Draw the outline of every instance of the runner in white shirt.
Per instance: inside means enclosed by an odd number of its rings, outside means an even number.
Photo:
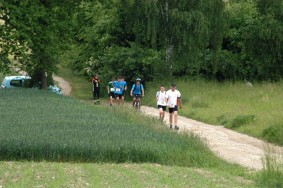
[[[178,104],[180,107],[180,109],[182,109],[181,94],[177,89],[176,91],[176,84],[171,84],[171,89],[166,92],[166,103],[168,107],[170,117],[169,115],[169,118],[170,128],[172,128],[173,118],[174,118],[175,131],[176,130],[180,129],[179,128],[177,125],[177,118]]]
[[[161,90],[156,93],[157,106],[159,110],[160,120],[163,122],[165,114],[166,108],[166,93],[164,85],[161,85],[160,89]]]

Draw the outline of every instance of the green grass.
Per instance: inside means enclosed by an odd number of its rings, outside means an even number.
[[[199,138],[192,135],[178,135],[165,128],[155,119],[149,119],[127,108],[110,108],[98,105],[94,107],[87,102],[83,103],[70,97],[59,96],[45,91],[23,90],[0,90],[0,107],[1,111],[0,138],[0,154],[2,161],[0,165],[0,187],[97,187],[125,187],[125,184],[134,187],[254,187],[254,173],[249,173],[241,167],[229,164],[219,159],[201,142]],[[87,85],[89,84],[86,80],[73,76],[72,88],[82,88],[74,95],[82,99],[90,99],[92,94],[85,94],[89,89]],[[23,161],[21,162],[4,162],[11,161]]]
[[[82,188],[87,187],[192,187],[196,188],[211,187],[232,187],[255,187],[254,182],[241,177],[235,176],[225,172],[213,169],[205,169],[165,166],[154,164],[130,164],[126,163],[122,164],[108,164],[86,163],[70,163],[32,162],[6,162],[0,162],[0,187],[10,188],[11,187],[15,188],[20,187],[78,187]]]
[[[20,89],[18,90],[5,90],[1,91],[0,107],[1,112],[0,139],[0,146],[1,150],[0,157],[1,160],[28,160],[39,161],[43,160],[64,162],[69,161],[94,162],[114,162],[118,163],[125,162],[147,162],[171,165],[202,167],[224,167],[228,164],[216,158],[205,145],[201,142],[199,138],[192,135],[179,135],[166,129],[161,123],[154,119],[146,119],[142,116],[136,116],[131,109],[119,109],[102,106],[93,106],[89,104],[84,104],[72,98],[58,95],[45,91],[41,91],[29,89]]]
[[[234,129],[240,132],[278,144],[283,145],[283,86],[282,82],[276,83],[256,83],[253,87],[248,86],[244,83],[238,82],[234,83],[230,82],[220,83],[210,81],[194,80],[181,80],[177,82],[177,89],[180,90],[184,104],[180,114],[193,119],[216,125],[224,125],[225,127]],[[157,82],[147,84],[146,95],[144,99],[145,104],[155,106],[155,102],[153,99],[161,83],[160,81],[155,81]],[[170,82],[163,82],[169,90],[170,86]]]
[[[67,69],[66,65],[60,65],[58,71],[58,75],[62,77],[70,83],[72,87],[71,95],[76,98],[79,99],[84,100],[88,100],[92,99],[92,84],[90,80],[88,80],[84,77],[76,75],[76,73],[68,68]],[[106,87],[105,85],[105,89],[106,91]]]

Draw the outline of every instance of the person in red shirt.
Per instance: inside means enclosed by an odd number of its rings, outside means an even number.
[[[97,74],[92,78],[93,88],[93,98],[94,102],[100,102],[99,97],[100,99],[100,84],[101,82]]]

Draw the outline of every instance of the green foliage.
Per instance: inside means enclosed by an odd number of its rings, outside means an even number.
[[[262,133],[263,138],[267,140],[269,142],[275,143],[279,143],[279,144],[283,145],[283,142],[281,138],[283,138],[283,128],[282,124],[278,124],[271,126],[263,130]]]
[[[155,1],[111,1],[103,2],[97,1],[93,2],[83,3],[79,12],[75,20],[77,24],[77,33],[75,36],[75,44],[71,49],[71,60],[67,60],[72,63],[72,68],[82,70],[87,69],[90,73],[97,72],[103,74],[110,73],[106,77],[110,74],[118,76],[119,74],[126,75],[133,70],[126,65],[130,62],[125,57],[125,50],[133,60],[130,61],[132,67],[136,66],[134,72],[147,80],[152,80],[153,77],[176,76],[181,76],[187,74],[198,75],[201,67],[200,63],[205,50],[208,46],[212,46],[216,54],[220,46],[223,33],[219,31],[222,27],[224,21],[222,12],[224,5],[221,0],[209,1],[203,3],[196,1],[169,1],[165,0]],[[113,55],[117,60],[115,66],[119,66],[118,72],[112,65],[113,59]],[[88,66],[89,61],[94,62],[95,66]],[[148,68],[152,69],[150,73],[143,70]],[[133,52],[140,55],[132,57]],[[134,77],[130,74],[128,80]],[[143,62],[141,67],[139,62]]]
[[[120,163],[125,162],[135,162],[139,163],[144,162],[186,166],[213,167],[228,165],[225,162],[218,160],[200,140],[193,135],[179,135],[167,129],[158,121],[154,119],[148,119],[143,116],[136,116],[136,112],[131,110],[133,108],[118,109],[101,106],[92,106],[88,104],[84,104],[74,99],[42,91],[25,89],[21,90],[2,90],[0,103],[1,113],[1,122],[0,126],[1,130],[0,142],[1,148],[0,156],[1,160],[28,160],[39,161],[43,160],[54,161],[110,162]]]
[[[40,72],[41,76],[37,81],[42,82],[42,88],[47,86],[46,72],[49,75],[56,71],[55,66],[58,63],[57,58],[68,37],[68,28],[70,25],[70,18],[73,12],[74,7],[80,2],[78,1],[61,2],[54,0],[46,1],[44,0],[40,1],[26,0],[16,0],[14,1],[5,1],[0,3],[0,21],[2,21],[0,32],[0,48],[2,49],[0,52],[1,59],[3,59],[2,66],[9,67],[15,66],[27,72],[31,75]],[[16,65],[11,64],[11,63],[7,56],[12,56],[17,63]]]
[[[282,35],[283,30],[282,11],[277,11],[283,9],[282,0],[272,0],[270,1],[262,0],[256,1],[231,1],[226,8],[227,14],[230,15],[230,28],[224,37],[223,49],[233,53],[225,57],[230,61],[235,65],[233,77],[236,79],[257,80],[279,80],[283,73],[282,60],[282,44],[283,40]],[[224,78],[229,79],[229,76],[222,74]],[[229,75],[227,71],[224,72]]]
[[[232,121],[230,125],[227,126],[230,128],[236,128],[240,127],[244,125],[246,125],[254,121],[255,121],[255,115],[237,115]]]

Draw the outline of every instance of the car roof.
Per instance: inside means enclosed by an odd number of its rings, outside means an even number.
[[[3,79],[9,80],[16,79],[31,79],[31,77],[27,76],[7,76]]]

